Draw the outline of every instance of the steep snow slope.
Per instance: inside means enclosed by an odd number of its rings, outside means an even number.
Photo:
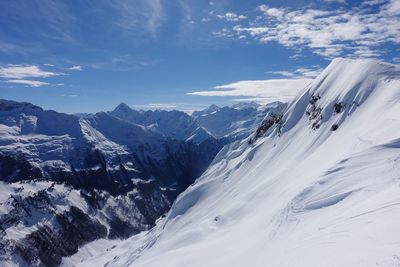
[[[365,60],[336,59],[289,105],[280,123],[276,123],[263,129],[264,135],[250,145],[246,141],[233,143],[222,150],[205,173],[175,201],[168,215],[158,223],[156,227],[147,233],[122,242],[117,246],[81,262],[78,266],[151,266],[183,266],[398,266],[400,262],[400,233],[398,229],[400,218],[400,66]],[[77,260],[72,258],[65,261],[66,265]]]
[[[229,141],[239,140],[247,137],[254,132],[266,116],[270,114],[281,114],[287,106],[287,103],[275,102],[265,105],[260,105],[253,102],[248,103],[240,103],[230,107],[220,107],[213,105],[202,111],[193,112],[192,116],[196,119],[197,123],[214,135],[215,137],[227,139]]]

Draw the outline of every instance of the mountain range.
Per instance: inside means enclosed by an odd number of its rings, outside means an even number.
[[[157,219],[168,211],[175,198],[190,185],[203,173],[223,145],[240,137],[235,133],[222,135],[218,133],[215,114],[222,112],[217,119],[238,129],[242,135],[250,135],[265,115],[282,112],[286,104],[280,103],[264,106],[244,103],[241,108],[235,107],[218,108],[217,113],[208,113],[209,109],[203,111],[202,120],[180,111],[136,111],[121,103],[113,111],[81,115],[71,115],[43,109],[32,104],[0,99],[0,176],[2,196],[0,200],[0,262],[9,264],[58,266],[63,258],[76,253],[81,246],[101,238],[112,240],[126,238],[155,226]],[[213,121],[209,127],[202,126],[205,121]],[[237,114],[223,120],[224,114]]]
[[[177,198],[166,216],[158,220],[155,227],[123,241],[114,242],[102,239],[85,246],[76,254],[63,260],[64,266],[150,266],[155,267],[206,266],[396,266],[400,264],[398,223],[400,219],[400,166],[399,162],[400,142],[400,66],[371,60],[335,59],[314,81],[303,89],[281,114],[268,114],[251,136],[228,144],[219,152],[205,172]],[[212,107],[203,114],[212,114],[220,109]],[[196,113],[197,118],[204,113]]]

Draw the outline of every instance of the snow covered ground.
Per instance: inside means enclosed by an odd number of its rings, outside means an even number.
[[[159,221],[154,229],[109,247],[99,246],[97,250],[77,259],[73,257],[63,261],[67,265],[79,262],[78,266],[150,266],[155,267],[216,266],[400,266],[400,258],[400,70],[399,66],[367,60],[336,59],[308,86],[303,90],[289,106],[283,117],[283,124],[276,124],[269,128],[263,137],[250,144],[246,140],[226,146],[218,155],[206,172],[176,200],[167,216]]]

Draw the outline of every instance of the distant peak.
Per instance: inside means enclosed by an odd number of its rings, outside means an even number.
[[[214,104],[211,104],[207,110],[212,111],[216,111],[220,109],[220,107]]]
[[[116,110],[125,111],[130,111],[131,109],[126,103],[122,102],[115,108],[115,112]]]

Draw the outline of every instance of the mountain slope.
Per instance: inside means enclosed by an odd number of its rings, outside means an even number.
[[[227,146],[220,152],[206,172],[176,200],[166,218],[158,222],[157,226],[149,232],[125,241],[116,247],[84,261],[77,266],[96,266],[107,263],[111,266],[250,266],[396,266],[400,263],[398,223],[400,219],[400,166],[399,162],[400,142],[400,66],[367,60],[336,59],[308,86],[297,97],[290,105],[281,120],[264,123],[259,135],[249,145],[247,141],[237,142]],[[78,259],[64,259],[67,265]]]

